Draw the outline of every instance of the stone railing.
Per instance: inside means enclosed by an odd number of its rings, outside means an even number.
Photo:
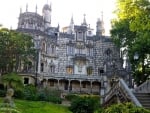
[[[148,80],[133,90],[133,92],[138,93],[150,93],[150,80]]]
[[[76,74],[72,74],[58,73],[40,73],[41,76],[43,76],[43,78],[48,78],[46,79],[52,78],[61,79],[65,78],[63,79],[78,79],[91,80],[95,80],[100,81],[102,77],[100,76],[89,75],[88,77],[88,75]]]
[[[121,95],[122,99],[123,97],[125,101],[129,101],[129,100],[134,104],[137,106],[141,106],[140,107],[142,106],[133,93],[128,87],[126,83],[125,83],[123,79],[119,79],[116,83],[110,90],[106,95],[105,98],[105,103],[106,103],[112,98],[113,98],[114,95],[119,97],[120,98],[119,96]]]
[[[141,107],[142,106],[135,96],[131,90],[132,89],[129,89],[127,85],[123,79],[120,79],[119,81],[120,87],[124,90],[122,90],[131,101],[132,103],[133,101],[133,104],[137,105],[135,106],[140,106]]]

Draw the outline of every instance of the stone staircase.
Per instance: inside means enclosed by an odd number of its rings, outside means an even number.
[[[145,81],[143,84],[142,84],[133,90],[133,92],[136,97],[144,108],[146,108],[150,109],[150,80]]]
[[[133,104],[137,106],[147,108],[145,109],[150,109],[150,80],[148,80],[139,86],[133,89],[131,89],[127,86],[126,82],[122,79],[119,79],[117,84],[111,88],[109,92],[105,95],[105,97],[103,105],[106,106],[110,106],[112,104],[120,102],[132,102]]]
[[[150,94],[148,93],[134,93],[134,94],[144,108],[149,109],[150,109]]]

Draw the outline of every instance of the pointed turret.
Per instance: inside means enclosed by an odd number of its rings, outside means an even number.
[[[37,14],[37,10],[38,8],[36,3],[35,11]]]
[[[86,17],[85,19],[86,14],[82,15],[84,16],[82,26],[87,26]]]
[[[69,32],[70,34],[74,33],[74,22],[73,17],[72,15],[69,27]]]
[[[20,14],[22,14],[22,7],[20,7]]]
[[[26,4],[26,12],[28,12],[28,4]]]

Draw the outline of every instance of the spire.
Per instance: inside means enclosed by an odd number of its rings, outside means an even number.
[[[96,26],[96,35],[99,36],[105,35],[104,23],[103,18],[103,12],[101,12],[101,21],[100,18],[98,18]]]
[[[70,24],[74,24],[73,15],[72,15]]]
[[[101,11],[101,19],[103,22],[103,11]]]
[[[37,14],[37,10],[38,8],[36,3],[35,11]]]
[[[52,3],[50,3],[50,11],[52,11]]]
[[[85,14],[83,15],[84,17],[82,25],[87,26],[86,20],[85,16],[87,15]]]
[[[60,28],[59,22],[57,27],[58,33]]]
[[[28,12],[28,4],[26,4],[26,12]]]
[[[69,33],[71,34],[74,33],[74,24],[73,15],[72,15],[69,27],[68,32]]]
[[[20,15],[22,12],[22,7],[20,7]]]

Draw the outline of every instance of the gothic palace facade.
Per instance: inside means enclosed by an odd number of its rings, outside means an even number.
[[[65,92],[88,93],[99,94],[106,87],[108,82],[107,78],[112,75],[114,70],[113,63],[115,60],[115,68],[118,70],[122,70],[122,64],[120,61],[120,55],[118,49],[114,45],[110,37],[104,35],[104,28],[102,19],[98,19],[96,23],[96,34],[93,33],[93,29],[86,23],[85,15],[83,21],[81,25],[75,25],[72,17],[69,26],[65,27],[60,31],[59,24],[56,28],[51,26],[51,5],[45,4],[42,10],[42,16],[37,13],[37,6],[35,12],[29,12],[27,6],[25,12],[20,11],[18,26],[17,31],[29,34],[33,37],[33,41],[37,50],[37,56],[38,60],[36,61],[31,60],[29,64],[26,68],[21,70],[29,73],[22,74],[24,79],[24,84],[33,84],[37,79],[37,83],[45,87],[61,90]],[[36,74],[31,74],[34,72]],[[36,79],[34,79],[36,75]]]

